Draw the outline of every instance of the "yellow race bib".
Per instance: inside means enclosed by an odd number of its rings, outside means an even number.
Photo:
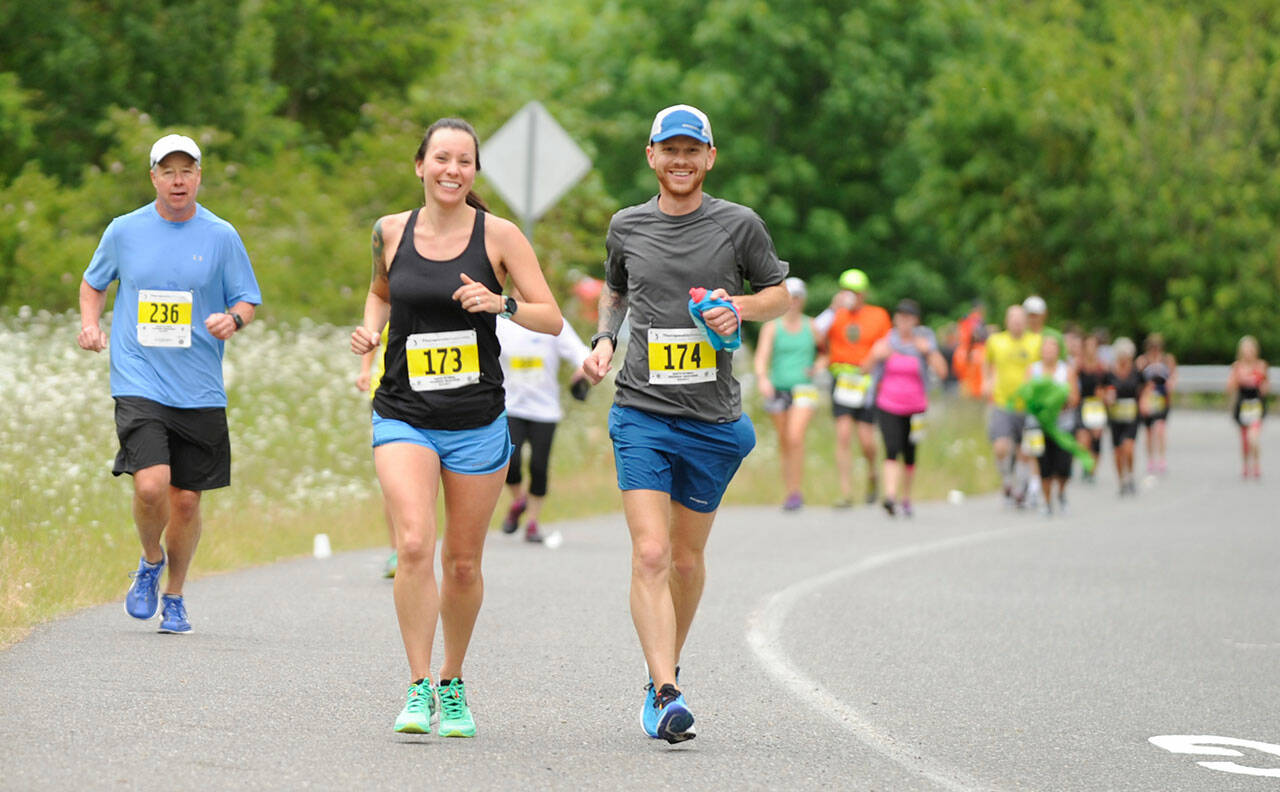
[[[480,378],[478,356],[477,336],[474,330],[410,334],[405,343],[409,385],[414,391],[432,391],[452,389],[478,383]]]
[[[1039,457],[1043,456],[1045,449],[1045,437],[1043,431],[1040,427],[1036,426],[1024,429],[1022,447],[1025,454],[1032,457]]]
[[[817,405],[819,398],[818,390],[813,384],[798,384],[792,388],[792,406],[813,408]]]
[[[1133,398],[1122,398],[1116,400],[1111,409],[1110,414],[1111,420],[1117,423],[1130,423],[1135,421],[1138,415],[1137,404],[1137,400]]]
[[[648,336],[649,383],[657,385],[675,385],[716,381],[717,367],[716,353],[699,328],[675,329],[649,328]]]
[[[1240,402],[1239,411],[1239,420],[1242,425],[1247,426],[1251,426],[1260,422],[1263,416],[1262,401],[1259,399],[1245,399]]]
[[[867,405],[867,398],[871,382],[871,376],[858,369],[842,371],[836,373],[833,401],[842,406],[852,408],[861,408]]]
[[[925,436],[927,427],[927,421],[924,413],[918,413],[912,415],[910,419],[909,432],[909,441],[914,444],[920,443]]]
[[[186,348],[191,346],[192,291],[140,290],[138,296],[137,338],[141,345],[152,347],[169,347]]]
[[[1105,427],[1107,422],[1107,412],[1104,404],[1101,399],[1094,397],[1088,397],[1083,400],[1081,407],[1081,421],[1084,427],[1091,430],[1099,430]]]

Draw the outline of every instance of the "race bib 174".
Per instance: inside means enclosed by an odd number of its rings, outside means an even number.
[[[478,355],[477,336],[474,330],[411,334],[406,339],[405,345],[409,384],[414,391],[431,391],[452,389],[478,383],[480,378]]]
[[[186,348],[191,346],[192,291],[154,290],[140,290],[138,294],[138,310],[137,337],[141,346]]]
[[[650,328],[648,332],[648,351],[649,383],[657,385],[674,385],[716,381],[717,376],[717,361],[715,352],[700,329],[694,328],[670,329]]]

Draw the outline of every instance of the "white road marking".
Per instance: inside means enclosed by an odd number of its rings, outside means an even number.
[[[900,742],[877,728],[854,707],[840,699],[797,668],[786,655],[780,634],[794,605],[809,595],[831,584],[905,560],[947,550],[974,545],[1034,530],[1027,527],[1015,527],[981,532],[933,542],[915,544],[870,556],[858,562],[794,584],[767,597],[748,619],[747,640],[766,672],[795,695],[851,733],[865,745],[894,763],[933,782],[949,792],[972,792],[991,789],[957,771],[939,767],[921,755],[916,747]]]
[[[1150,743],[1172,753],[1208,756],[1243,757],[1243,753],[1237,750],[1220,746],[1232,746],[1245,748],[1280,757],[1280,745],[1242,739],[1209,735],[1162,735],[1149,738]],[[1264,777],[1280,777],[1280,767],[1264,768],[1253,767],[1227,761],[1219,762],[1201,761],[1196,764],[1208,769],[1235,774]]]

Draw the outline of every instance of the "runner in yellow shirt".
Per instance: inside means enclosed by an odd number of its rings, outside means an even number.
[[[1026,332],[1026,312],[1020,305],[1012,305],[1006,310],[1005,331],[993,334],[987,341],[985,352],[984,393],[991,401],[988,419],[988,435],[1002,480],[1004,496],[1022,506],[1024,501],[1028,482],[1024,477],[1015,477],[1015,463],[1022,462],[1024,469],[1030,465],[1018,450],[1021,441],[1024,416],[1009,409],[1008,402],[1016,390],[1026,379],[1029,366],[1039,357],[1041,337]],[[1020,485],[1015,492],[1015,481]]]

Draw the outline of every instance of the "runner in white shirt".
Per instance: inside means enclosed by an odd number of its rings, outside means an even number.
[[[543,542],[543,537],[538,528],[538,519],[546,496],[550,452],[555,429],[564,414],[560,403],[559,366],[563,360],[576,368],[570,380],[576,398],[584,398],[589,384],[580,365],[590,351],[566,321],[558,337],[535,333],[501,317],[497,324],[497,334],[501,347],[500,361],[503,369],[509,431],[514,448],[506,479],[512,502],[502,525],[503,532],[509,534],[517,532],[521,517],[527,512],[525,539],[531,542]],[[522,476],[522,450],[526,441],[530,444],[529,483],[526,490]]]

